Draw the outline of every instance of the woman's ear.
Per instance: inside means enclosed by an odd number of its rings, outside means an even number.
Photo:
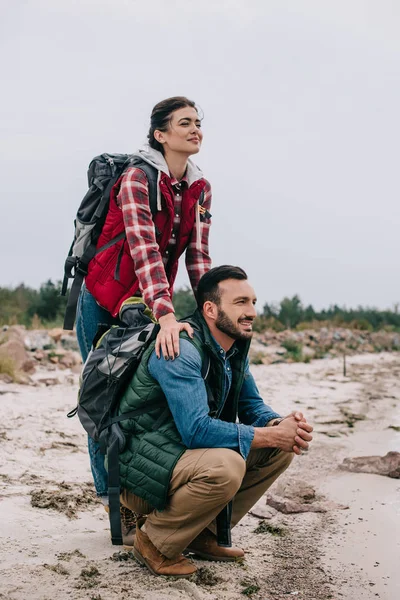
[[[165,140],[163,132],[159,130],[155,130],[153,135],[157,142],[161,144],[165,143]]]

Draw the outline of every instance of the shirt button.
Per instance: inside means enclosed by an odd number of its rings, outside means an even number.
[[[223,349],[220,349],[220,354],[223,354],[224,353]]]
[[[179,217],[179,213],[175,213],[175,217]]]
[[[227,367],[227,371],[230,371],[231,370],[230,367]]]
[[[172,238],[175,238],[176,237],[175,233],[172,233]]]

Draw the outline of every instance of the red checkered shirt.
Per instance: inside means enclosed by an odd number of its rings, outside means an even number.
[[[122,210],[127,239],[143,299],[152,311],[157,320],[164,315],[174,312],[170,291],[171,285],[167,278],[165,268],[168,262],[169,251],[176,242],[172,236],[164,256],[161,256],[157,242],[152,215],[149,203],[148,182],[146,176],[140,169],[131,168],[126,171],[122,180],[117,200]],[[194,292],[202,275],[210,269],[211,265],[208,241],[209,237],[210,219],[200,221],[200,230],[201,244],[199,250],[196,246],[197,239],[196,226],[194,225],[186,252],[185,261],[191,285]],[[211,187],[207,181],[204,191],[203,208],[209,211],[211,207]],[[175,195],[175,214],[180,214],[182,196]],[[174,217],[173,233],[179,229],[180,218]],[[171,178],[171,186],[179,186],[177,179]],[[181,182],[187,182],[184,176]]]

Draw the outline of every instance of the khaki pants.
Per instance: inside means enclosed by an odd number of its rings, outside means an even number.
[[[121,496],[121,503],[135,512],[147,514],[146,531],[151,541],[161,553],[169,558],[173,558],[181,553],[202,530],[207,527],[215,533],[214,519],[228,502],[233,498],[232,527],[236,525],[279,476],[289,465],[293,457],[292,453],[287,453],[274,449],[257,449],[250,452],[246,462],[236,451],[221,448],[187,450],[178,461],[172,475],[169,490],[169,503],[164,511],[153,510],[149,504],[125,489]]]

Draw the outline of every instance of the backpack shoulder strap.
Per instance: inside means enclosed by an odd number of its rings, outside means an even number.
[[[153,167],[148,163],[137,156],[135,156],[130,160],[129,166],[133,166],[142,170],[145,174],[148,181],[149,191],[149,201],[151,212],[154,217],[157,211],[158,175],[158,170],[154,167]]]

